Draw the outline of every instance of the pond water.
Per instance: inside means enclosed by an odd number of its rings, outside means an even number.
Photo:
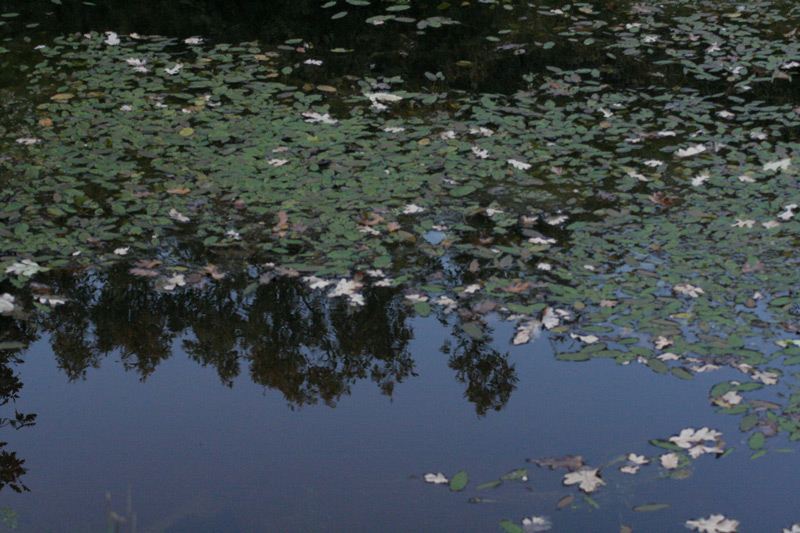
[[[483,0],[456,4],[367,0],[276,2],[80,2],[0,2],[0,391],[1,401],[0,520],[23,531],[587,531],[799,531],[796,441],[800,439],[800,294],[797,289],[800,186],[797,6],[780,1],[528,2]]]
[[[32,345],[18,371],[26,387],[17,408],[38,414],[36,426],[7,434],[8,447],[25,457],[27,494],[4,493],[3,503],[20,513],[19,526],[26,531],[98,531],[107,523],[105,493],[112,494],[112,509],[124,515],[128,489],[139,531],[279,531],[426,530],[491,531],[504,517],[519,521],[528,515],[548,516],[556,530],[616,531],[622,523],[649,530],[677,530],[686,516],[712,507],[757,524],[758,529],[775,530],[794,502],[798,487],[796,476],[786,475],[778,459],[762,461],[755,470],[744,453],[695,463],[690,479],[659,479],[655,469],[635,479],[607,466],[608,493],[597,494],[597,510],[577,497],[574,504],[558,512],[556,502],[576,491],[560,484],[561,475],[525,462],[526,458],[579,455],[598,467],[630,452],[653,454],[648,438],[669,433],[671,428],[699,426],[714,420],[739,448],[736,426],[714,418],[703,387],[651,373],[643,366],[621,368],[606,361],[579,363],[557,362],[546,339],[510,352],[519,383],[504,409],[478,417],[439,347],[450,331],[430,320],[416,320],[410,351],[416,355],[415,374],[388,398],[369,380],[360,381],[333,408],[321,405],[292,409],[282,394],[256,385],[244,375],[226,388],[212,369],[200,366],[179,348],[143,383],[135,372],[125,370],[114,352],[81,381],[69,383],[44,339]],[[426,473],[467,471],[474,485],[495,479],[516,468],[530,468],[530,480],[490,489],[451,493],[446,486],[427,485],[419,478]],[[673,507],[656,512],[633,513],[632,506],[663,502]],[[762,480],[770,489],[761,494],[739,485]],[[475,496],[495,502],[468,503]]]

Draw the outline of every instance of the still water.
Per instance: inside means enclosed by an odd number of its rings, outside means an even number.
[[[124,515],[128,489],[139,531],[494,531],[503,517],[518,522],[531,514],[549,517],[556,531],[616,531],[623,523],[640,530],[681,530],[683,521],[712,508],[758,525],[758,531],[776,530],[795,499],[800,484],[796,477],[783,475],[776,460],[765,457],[754,467],[743,450],[717,461],[706,456],[695,462],[690,479],[657,479],[656,468],[629,478],[610,467],[602,474],[610,485],[595,497],[599,510],[582,501],[576,489],[560,485],[561,474],[524,462],[528,458],[580,455],[594,467],[630,452],[653,454],[648,439],[714,423],[738,447],[736,427],[726,427],[726,417],[713,416],[702,387],[655,374],[642,365],[621,367],[608,361],[573,363],[556,361],[546,338],[510,352],[519,380],[506,408],[478,417],[439,347],[450,331],[431,320],[416,320],[412,345],[416,376],[397,386],[391,397],[383,396],[372,382],[361,381],[333,408],[319,404],[291,410],[281,394],[254,384],[243,374],[229,388],[221,385],[213,369],[201,367],[179,349],[143,382],[110,356],[81,381],[69,382],[57,367],[45,339],[30,347],[18,372],[25,385],[17,409],[38,413],[36,426],[4,434],[9,447],[25,459],[27,494],[2,493],[0,504],[18,511],[21,531],[101,531],[107,524],[106,492],[112,494],[111,509]],[[425,484],[421,475],[440,471],[450,476],[463,468],[472,480],[466,491],[452,494],[445,485]],[[513,469],[530,467],[530,480],[483,491],[472,489]],[[750,480],[763,477],[769,492],[754,494],[735,482],[744,470]],[[647,513],[632,513],[632,506],[656,502],[673,504],[669,509]],[[556,510],[556,502],[568,493],[576,496],[574,507]],[[496,502],[468,503],[474,495]]]

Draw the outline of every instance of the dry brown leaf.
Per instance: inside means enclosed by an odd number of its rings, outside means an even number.
[[[38,121],[39,125],[43,127],[51,127],[53,124],[53,120],[48,117],[44,117]]]
[[[187,188],[171,188],[166,190],[166,192],[170,194],[176,194],[180,195],[187,194],[191,190]]]
[[[161,264],[162,262],[159,260],[149,260],[139,259],[134,264],[135,267],[144,268],[148,269]]]
[[[585,465],[582,459],[582,456],[565,456],[562,458],[555,458],[549,457],[536,460],[530,460],[528,461],[533,462],[539,466],[545,466],[551,469],[562,468],[566,468],[571,471],[576,471]]]
[[[530,282],[526,282],[524,283],[513,283],[503,288],[503,290],[513,293],[518,293],[523,291],[530,286]]]
[[[669,196],[661,192],[657,192],[647,197],[650,201],[658,205],[665,207],[670,207],[675,204],[679,201],[678,197],[674,196]]]
[[[570,495],[565,496],[560,499],[559,500],[556,505],[557,509],[562,509],[573,503],[574,499],[574,496],[570,494]]]
[[[157,277],[160,273],[152,269],[138,268],[132,268],[129,272],[134,275],[138,276],[147,277]]]
[[[289,227],[288,220],[288,215],[282,211],[277,213],[278,221],[276,225],[271,229],[276,232],[287,229]]]

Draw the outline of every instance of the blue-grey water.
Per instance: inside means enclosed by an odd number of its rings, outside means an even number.
[[[84,380],[70,383],[57,367],[46,340],[32,345],[18,371],[25,385],[16,408],[39,414],[35,426],[5,433],[10,447],[26,460],[28,494],[1,493],[0,505],[18,511],[21,531],[101,531],[107,526],[105,493],[112,494],[111,509],[124,515],[126,494],[129,489],[139,531],[497,531],[503,517],[519,523],[524,516],[547,515],[557,531],[618,531],[621,525],[633,525],[635,531],[682,530],[684,521],[719,512],[742,521],[744,531],[775,531],[791,525],[785,519],[796,502],[800,481],[786,466],[786,457],[776,453],[753,462],[735,426],[739,418],[714,414],[703,386],[656,374],[640,364],[622,367],[608,361],[573,363],[555,361],[546,338],[522,347],[497,346],[510,351],[520,380],[506,408],[479,418],[438,347],[448,331],[433,320],[417,320],[412,348],[418,375],[397,386],[391,398],[381,395],[373,383],[362,381],[333,408],[321,405],[292,410],[279,393],[256,386],[244,374],[229,388],[221,385],[213,369],[201,367],[178,350],[144,382],[109,357]],[[609,484],[593,495],[599,510],[584,502],[577,488],[561,486],[562,471],[549,471],[524,460],[548,456],[581,455],[594,468],[632,451],[650,456],[660,453],[647,440],[677,434],[683,427],[718,428],[735,452],[719,460],[704,455],[694,462],[690,479],[656,479],[663,470],[651,464],[634,477],[618,473],[616,464],[600,472]],[[470,475],[470,485],[462,493],[451,493],[445,485],[424,484],[422,474],[441,471],[449,476],[462,469]],[[482,491],[473,488],[513,469],[531,467],[530,481]],[[668,502],[670,509],[634,514],[632,505]],[[576,507],[556,510],[556,501],[568,494],[575,495]],[[495,503],[468,503],[473,495],[493,499]],[[754,494],[748,487],[772,487]]]

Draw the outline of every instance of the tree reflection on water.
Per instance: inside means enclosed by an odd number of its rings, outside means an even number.
[[[79,277],[62,271],[51,273],[48,282],[54,291],[69,298],[70,302],[38,317],[42,331],[48,333],[58,365],[70,380],[84,379],[89,368],[97,368],[109,354],[117,352],[126,369],[137,372],[144,381],[158,365],[172,355],[175,342],[199,365],[213,367],[224,385],[232,387],[235,379],[247,371],[253,382],[281,392],[292,408],[321,402],[332,407],[360,380],[372,380],[384,395],[392,396],[395,386],[414,375],[415,363],[408,346],[414,337],[412,319],[414,312],[396,289],[375,287],[364,291],[365,305],[353,308],[344,298],[328,298],[325,292],[312,290],[297,278],[277,278],[264,285],[247,287],[252,280],[242,275],[172,292],[156,292],[146,282],[118,268]],[[517,379],[513,365],[508,362],[508,355],[490,348],[491,337],[476,341],[454,326],[452,340],[444,343],[439,350],[450,357],[449,363],[459,381],[466,385],[465,397],[473,403],[478,414],[501,409],[507,403]],[[446,316],[438,317],[446,325]]]

